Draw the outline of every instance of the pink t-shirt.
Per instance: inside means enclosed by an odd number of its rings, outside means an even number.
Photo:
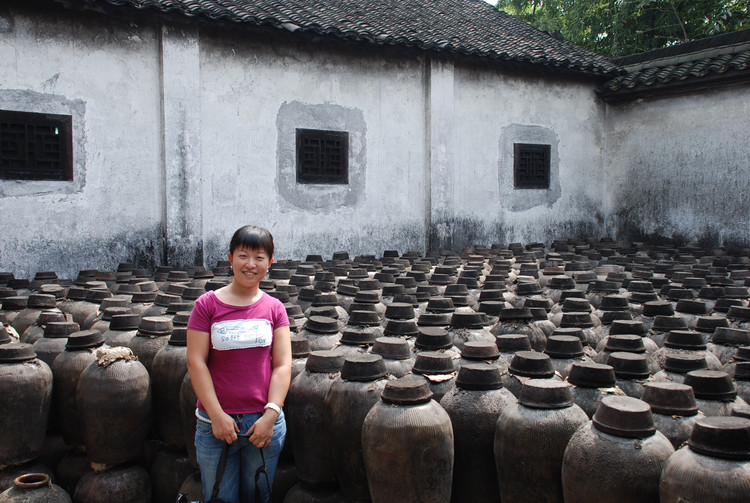
[[[208,333],[210,337],[210,349],[207,363],[219,403],[227,414],[241,414],[263,412],[264,406],[268,401],[268,390],[272,371],[271,352],[274,329],[289,324],[285,308],[279,300],[263,292],[259,300],[248,306],[234,306],[220,301],[212,290],[197,298],[187,328]],[[199,400],[196,407],[204,410]]]

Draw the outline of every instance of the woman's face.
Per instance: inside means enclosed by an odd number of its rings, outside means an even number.
[[[261,249],[237,248],[234,252],[228,254],[228,258],[232,266],[235,281],[241,285],[247,287],[258,285],[265,277],[272,260],[266,251]]]

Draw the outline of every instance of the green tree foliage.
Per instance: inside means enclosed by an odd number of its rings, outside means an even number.
[[[498,0],[497,8],[522,19],[539,29],[552,33],[559,32],[566,38],[587,49],[602,54],[616,57],[668,46],[683,42],[734,31],[750,27],[750,0],[510,0]]]

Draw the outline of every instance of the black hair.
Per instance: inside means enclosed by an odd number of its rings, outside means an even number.
[[[273,237],[267,229],[251,225],[246,225],[236,230],[231,239],[230,244],[230,253],[232,253],[238,248],[246,248],[252,250],[264,250],[272,259],[274,251],[274,246]]]

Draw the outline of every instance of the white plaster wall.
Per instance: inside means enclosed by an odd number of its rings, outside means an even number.
[[[607,203],[614,225],[618,226],[620,239],[655,237],[676,238],[683,241],[700,241],[712,245],[750,245],[750,151],[746,145],[750,126],[750,88],[746,85],[694,94],[634,102],[626,105],[609,105],[606,126],[606,167],[611,196]]]
[[[13,272],[19,277],[32,277],[38,270],[53,270],[63,277],[74,277],[80,269],[113,269],[121,261],[140,258],[152,262],[160,232],[162,175],[160,159],[161,137],[159,118],[159,66],[156,31],[152,27],[133,24],[101,25],[99,16],[69,14],[63,10],[29,15],[25,10],[3,9],[0,36],[0,107],[31,112],[74,113],[74,182],[32,182],[0,181],[0,269]]]
[[[456,66],[454,130],[456,141],[454,197],[455,201],[456,238],[463,246],[473,243],[489,245],[494,242],[549,242],[557,238],[607,235],[611,230],[604,228],[602,206],[606,191],[602,173],[602,133],[603,109],[595,96],[592,83],[558,79],[546,75],[537,77],[506,73],[467,66]],[[550,190],[513,189],[513,147],[514,143],[552,143],[552,153]]]
[[[329,259],[333,251],[346,250],[353,256],[364,253],[380,254],[384,249],[423,250],[425,239],[425,146],[423,61],[413,58],[391,58],[362,51],[353,53],[324,49],[314,44],[289,44],[265,40],[217,38],[203,32],[201,40],[202,120],[203,211],[206,258],[208,265],[225,256],[231,232],[247,222],[268,227],[275,236],[278,257],[304,259],[307,254],[318,253]],[[294,183],[294,130],[298,128],[350,130],[350,186],[289,185]]]

